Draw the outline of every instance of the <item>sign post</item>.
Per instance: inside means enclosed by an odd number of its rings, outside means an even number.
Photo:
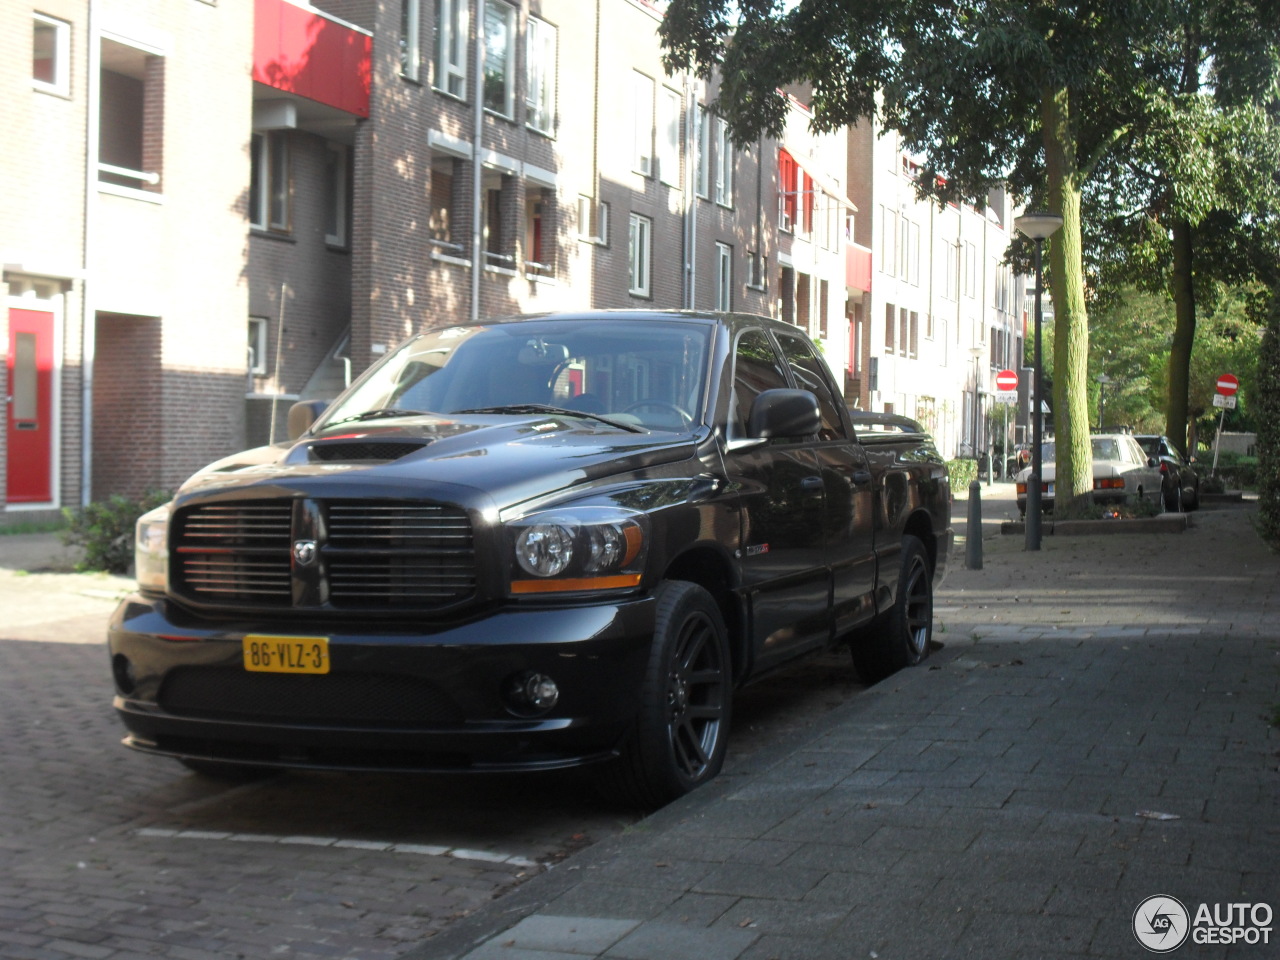
[[[1220,417],[1214,447],[1214,458],[1210,476],[1215,476],[1218,463],[1220,438],[1226,409],[1234,409],[1237,404],[1236,394],[1239,387],[1238,378],[1232,374],[1223,374],[1218,379],[1216,385],[1216,393],[1213,399],[1213,405],[1220,408]]]
[[[994,401],[1004,407],[1004,442],[1002,446],[1002,456],[1001,475],[1003,480],[1008,480],[1008,432],[1009,406],[1017,403],[1017,395],[1018,377],[1015,371],[1005,368],[997,373],[995,379],[996,391],[994,395]]]

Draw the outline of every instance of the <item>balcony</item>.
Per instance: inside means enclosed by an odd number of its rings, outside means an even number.
[[[369,110],[372,36],[369,32],[294,0],[255,0],[253,67],[256,101],[281,100],[294,103],[299,127],[338,122],[353,123],[356,118],[368,118]]]
[[[872,275],[872,250],[850,242],[846,247],[846,287],[851,290],[860,290],[864,292],[870,292]]]

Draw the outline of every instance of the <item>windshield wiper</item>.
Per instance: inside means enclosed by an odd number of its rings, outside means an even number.
[[[592,413],[543,404],[525,403],[459,410],[454,413],[469,414],[511,414],[534,413],[563,415],[594,420],[630,432],[645,432],[641,427],[608,417]]]
[[[384,407],[367,411],[324,424],[326,428],[345,423],[396,417],[425,415],[426,411],[409,410],[390,407]]]

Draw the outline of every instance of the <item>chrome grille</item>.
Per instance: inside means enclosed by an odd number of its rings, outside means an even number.
[[[324,553],[332,604],[343,607],[389,604],[399,606],[441,606],[465,600],[474,593],[476,585],[475,557],[470,519],[464,510],[439,504],[363,502],[327,502],[327,539]]]
[[[292,595],[290,573],[291,501],[268,501],[201,505],[180,512],[174,540],[175,556],[174,570],[179,591],[203,602],[289,605]]]

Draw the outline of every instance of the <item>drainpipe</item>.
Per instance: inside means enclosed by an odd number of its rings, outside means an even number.
[[[693,253],[692,236],[692,226],[695,214],[694,185],[696,157],[695,117],[696,113],[696,99],[693,95],[690,76],[686,73],[683,77],[684,98],[686,106],[686,120],[683,126],[685,145],[685,171],[682,180],[682,191],[684,260],[682,305],[687,309],[692,309],[691,293],[692,289],[691,278]]]
[[[472,321],[478,320],[480,311],[480,282],[484,264],[481,202],[482,198],[482,148],[484,113],[484,30],[485,2],[478,0],[476,7],[477,11],[475,32],[474,127],[472,165],[473,186],[472,193],[472,263],[470,317]]]
[[[84,217],[81,294],[82,299],[81,390],[81,506],[87,506],[91,501],[92,492],[93,424],[93,384],[96,349],[96,320],[90,294],[93,288],[91,245],[94,236],[97,207],[97,156],[100,121],[99,97],[100,65],[100,38],[97,32],[94,0],[89,0],[87,7],[88,65],[86,80],[87,117],[86,122]]]

